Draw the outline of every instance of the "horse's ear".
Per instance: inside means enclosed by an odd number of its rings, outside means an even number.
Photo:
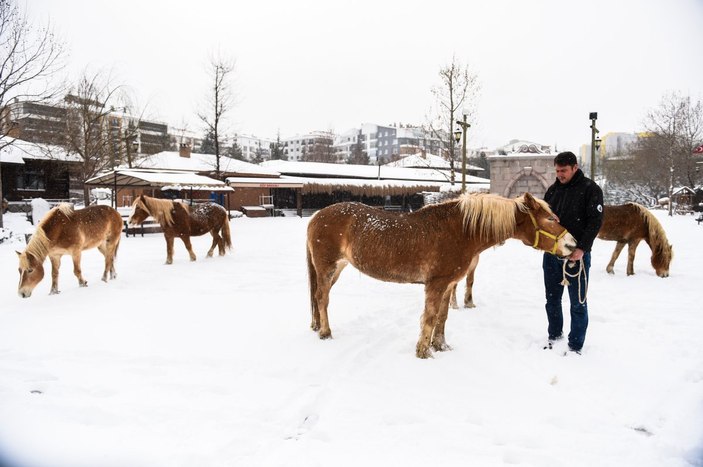
[[[18,257],[21,257],[22,255],[22,253],[18,251],[16,251],[16,255],[17,253]]]
[[[526,206],[531,210],[534,211],[538,210],[541,206],[539,204],[529,192],[525,192],[524,194],[524,198]]]

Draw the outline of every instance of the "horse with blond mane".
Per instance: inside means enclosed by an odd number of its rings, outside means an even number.
[[[215,203],[206,203],[198,204],[192,207],[180,202],[141,195],[133,203],[133,210],[128,220],[129,225],[139,225],[151,215],[162,227],[167,246],[167,255],[166,264],[172,264],[174,238],[179,237],[183,242],[189,254],[191,261],[196,261],[196,256],[192,249],[190,236],[200,236],[210,232],[213,238],[212,245],[206,256],[211,257],[217,245],[220,257],[226,254],[226,249],[232,248],[228,215],[223,207]]]
[[[428,206],[411,213],[396,213],[383,211],[358,203],[339,203],[320,210],[310,220],[307,231],[307,256],[312,320],[311,327],[323,339],[332,337],[328,317],[329,292],[346,265],[350,264],[363,273],[379,280],[402,283],[421,283],[425,285],[425,306],[421,322],[421,334],[416,346],[416,356],[420,358],[431,357],[431,349],[438,351],[450,350],[445,338],[445,329],[450,291],[456,282],[466,275],[472,259],[482,251],[509,238],[519,239],[527,245],[563,256],[570,255],[577,242],[555,219],[548,205],[526,193],[521,198],[511,199],[489,194],[464,194],[459,198]]]
[[[114,263],[122,232],[122,220],[120,215],[115,209],[103,205],[91,206],[75,211],[70,204],[64,203],[49,211],[39,223],[24,252],[18,252],[20,280],[17,293],[24,298],[30,297],[34,288],[42,279],[44,275],[43,263],[48,255],[52,266],[52,282],[50,294],[58,294],[58,279],[61,255],[70,254],[73,260],[74,272],[81,287],[88,286],[82,274],[81,265],[81,254],[83,250],[97,247],[105,259],[105,267],[102,280],[116,279]]]
[[[634,260],[637,247],[641,240],[645,240],[652,252],[651,263],[656,272],[657,276],[664,278],[669,276],[670,264],[673,258],[673,248],[669,243],[663,227],[652,213],[644,206],[632,202],[622,205],[604,206],[603,224],[598,234],[599,239],[617,242],[606,271],[610,274],[614,274],[614,264],[625,245],[628,245],[628,258],[626,275],[634,275]]]

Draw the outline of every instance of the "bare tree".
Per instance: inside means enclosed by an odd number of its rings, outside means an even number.
[[[620,154],[610,155],[604,167],[606,178],[615,191],[624,192],[630,199],[651,205],[664,196],[670,197],[676,184],[695,186],[700,175],[696,170],[696,156],[692,153],[693,149],[703,141],[703,103],[677,93],[669,93],[664,96],[658,106],[648,111],[644,120],[644,130],[636,142]],[[673,213],[673,203],[669,203],[671,213]]]
[[[277,133],[277,137],[275,142],[270,143],[270,152],[272,160],[287,160],[287,156],[284,152],[283,144],[281,143],[280,130]]]
[[[661,145],[666,147],[660,154],[659,168],[664,167],[668,168],[669,173],[668,180],[669,214],[673,214],[673,204],[671,200],[674,184],[680,183],[694,185],[696,176],[693,149],[703,138],[703,105],[700,100],[693,102],[690,97],[674,92],[664,96],[658,107],[648,112],[645,118],[645,130]]]
[[[221,146],[224,135],[222,131],[222,127],[223,121],[227,114],[234,107],[234,98],[230,79],[235,65],[233,61],[213,56],[210,60],[210,69],[209,73],[211,82],[205,106],[205,110],[198,114],[199,119],[206,125],[206,134],[212,135],[216,161],[215,172],[219,176],[221,172],[220,168]]]
[[[454,56],[451,63],[442,67],[439,72],[440,82],[431,91],[436,101],[436,108],[430,111],[429,127],[432,135],[440,140],[445,150],[444,156],[449,160],[451,171],[451,182],[454,183],[455,177],[454,163],[456,159],[453,132],[456,125],[456,119],[461,115],[466,114],[469,121],[474,121],[476,98],[480,89],[477,75],[470,71],[469,67],[460,63]]]
[[[66,140],[64,146],[68,153],[78,155],[81,160],[79,175],[80,181],[83,185],[84,201],[86,205],[90,202],[89,192],[85,182],[102,171],[116,168],[120,163],[120,154],[115,141],[124,138],[121,128],[113,123],[109,117],[114,107],[110,103],[118,101],[120,87],[111,85],[109,79],[104,79],[100,73],[92,75],[85,74],[66,97],[64,101],[66,112]]]
[[[34,28],[30,23],[25,13],[21,11],[13,0],[0,0],[0,151],[13,142],[8,138],[4,138],[13,130],[9,106],[10,102],[15,99],[31,102],[46,102],[55,97],[60,87],[51,85],[51,78],[62,68],[63,46],[55,37],[50,27]],[[1,170],[0,172],[0,198],[3,198]],[[2,213],[0,210],[0,228],[3,227]]]

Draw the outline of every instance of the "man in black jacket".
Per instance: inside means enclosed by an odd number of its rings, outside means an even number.
[[[593,181],[586,177],[578,167],[576,156],[571,152],[561,152],[555,158],[556,181],[548,189],[544,198],[549,204],[559,221],[577,240],[577,247],[568,259],[561,259],[549,253],[543,255],[543,266],[548,324],[549,345],[551,349],[551,342],[562,338],[563,319],[562,308],[563,281],[565,277],[569,282],[568,289],[570,301],[571,328],[568,337],[569,349],[579,353],[583,346],[588,325],[588,315],[586,297],[588,278],[590,266],[590,250],[603,221],[603,196],[601,188]]]

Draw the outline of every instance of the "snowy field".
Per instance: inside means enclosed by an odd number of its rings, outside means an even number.
[[[308,328],[310,321],[304,247],[307,218],[234,219],[231,223],[235,250],[225,257],[205,258],[210,236],[193,239],[198,261],[191,263],[181,242],[176,244],[173,266],[165,266],[165,241],[160,233],[122,239],[117,264],[118,280],[101,283],[102,257],[95,249],[83,254],[83,272],[90,286],[79,289],[68,257],[63,258],[58,295],[49,296],[50,277],[46,277],[28,300],[17,297],[17,250],[23,250],[24,219],[21,215],[6,214],[4,223],[19,236],[0,245],[0,465],[24,467],[349,466],[697,466],[703,465],[703,228],[690,216],[669,217],[656,211],[675,249],[670,278],[658,278],[649,264],[649,247],[641,243],[633,277],[625,277],[625,251],[611,277],[604,270],[615,243],[595,242],[589,294],[590,324],[583,355],[564,354],[564,340],[554,350],[544,350],[546,331],[540,253],[515,241],[482,254],[474,289],[477,308],[450,311],[446,337],[453,350],[423,361],[414,357],[423,300],[423,286],[385,283],[368,278],[348,266],[331,293],[330,320],[334,339],[322,341]]]

